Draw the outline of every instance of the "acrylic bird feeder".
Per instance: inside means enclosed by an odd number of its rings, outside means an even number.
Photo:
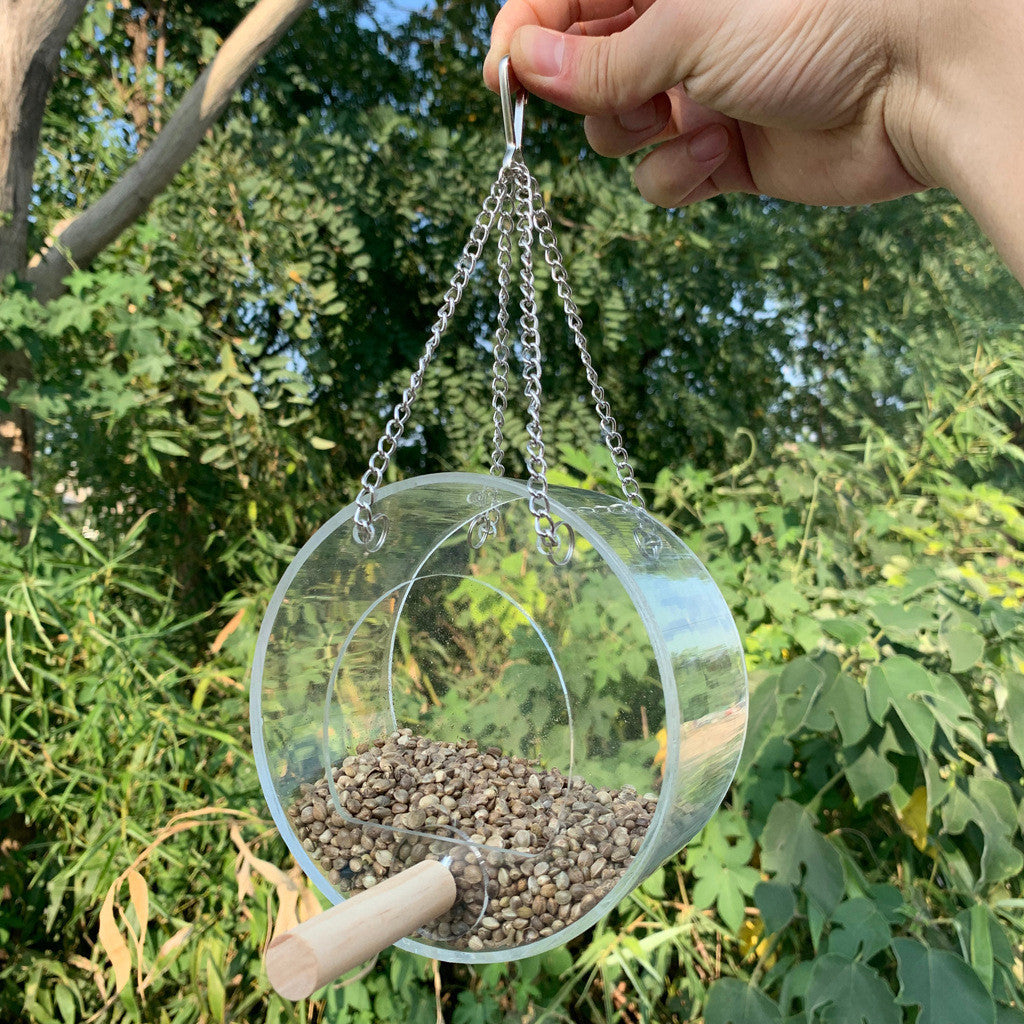
[[[298,553],[274,593],[259,635],[252,674],[250,727],[259,778],[277,828],[305,874],[334,907],[274,941],[266,961],[273,984],[291,999],[308,994],[392,943],[425,956],[469,963],[505,961],[542,953],[587,929],[699,832],[725,796],[738,762],[746,725],[747,687],[741,643],[725,601],[706,570],[682,541],[647,513],[592,365],[551,230],[520,148],[523,97],[513,107],[506,64],[502,71],[508,154],[464,254],[423,356],[371,462],[358,499],[327,522]],[[446,473],[380,486],[428,365],[492,227],[498,235],[499,316],[494,343],[494,448],[490,474]],[[532,243],[537,237],[555,281],[624,493],[617,497],[548,484],[541,426],[541,361],[532,283]],[[503,432],[510,357],[521,354],[529,413],[526,482],[503,476]],[[519,339],[509,337],[507,308],[514,242],[519,250]]]

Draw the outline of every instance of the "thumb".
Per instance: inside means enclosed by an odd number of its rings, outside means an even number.
[[[581,114],[606,115],[629,111],[689,77],[695,56],[702,52],[713,31],[706,0],[693,0],[683,3],[661,0],[642,14],[627,28],[609,35],[592,37],[569,32],[559,32],[533,25],[522,26],[513,36],[510,48],[511,63],[517,78],[529,91],[564,108]]]

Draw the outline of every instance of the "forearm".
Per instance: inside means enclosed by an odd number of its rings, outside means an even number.
[[[988,125],[989,130],[976,133],[976,148],[972,153],[968,148],[971,143],[965,139],[964,148],[953,156],[952,183],[951,188],[991,240],[1017,279],[1024,284],[1024,134],[1019,116],[1010,121]],[[978,166],[978,152],[983,154],[983,168]]]
[[[1024,282],[1024,66],[1019,55],[1024,52],[1023,38],[1014,59],[1005,70],[1004,81],[993,75],[993,92],[981,87],[972,99],[966,98],[962,113],[964,129],[949,144],[949,186],[975,218],[1020,282]]]
[[[904,93],[909,99],[901,106],[899,88],[894,89],[893,140],[910,172],[924,182],[949,188],[976,219],[1018,279],[1024,283],[1024,57],[1024,4],[1019,0],[989,0],[967,3],[956,0],[936,0],[923,19],[935,19],[924,31],[917,27],[917,38],[923,42],[909,69],[916,79],[915,90]]]

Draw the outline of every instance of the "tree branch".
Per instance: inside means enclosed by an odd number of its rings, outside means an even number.
[[[29,206],[31,201],[33,172],[44,109],[61,49],[85,6],[87,0],[37,0],[32,3],[0,2],[0,280],[12,271],[20,274],[25,265]]]
[[[11,272],[20,274],[24,269],[27,251],[28,217],[32,193],[33,172],[44,108],[62,47],[84,8],[87,0],[40,0],[34,3],[0,2],[0,282]],[[0,467],[12,468],[30,479],[35,443],[34,418],[10,398],[32,373],[27,351],[0,344]]]
[[[228,104],[237,87],[312,0],[259,0],[222,45],[216,56],[179,103],[172,117],[135,164],[100,198],[66,226],[50,247],[39,253],[25,275],[39,300],[46,303],[65,292],[64,279],[73,267],[85,267],[145,212],[152,200],[166,188]]]

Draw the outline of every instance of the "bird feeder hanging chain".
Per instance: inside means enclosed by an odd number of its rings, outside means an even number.
[[[353,518],[353,537],[370,552],[378,550],[383,543],[387,529],[387,518],[384,514],[374,515],[372,507],[375,496],[404,431],[413,404],[422,386],[426,371],[438,348],[470,277],[479,259],[499,211],[506,185],[500,176],[493,184],[456,265],[456,270],[431,330],[426,347],[399,402],[396,406],[365,472],[361,479],[361,489],[356,499],[356,511]]]
[[[550,504],[542,426],[541,348],[534,283],[533,250],[536,239],[562,304],[565,320],[581,360],[601,426],[602,439],[610,454],[626,501],[637,510],[646,508],[620,433],[593,364],[560,250],[537,182],[528,169],[521,149],[526,95],[521,89],[513,98],[509,62],[506,56],[499,69],[506,148],[503,163],[471,231],[419,361],[362,476],[353,519],[353,538],[370,553],[381,548],[389,526],[386,514],[373,512],[373,501],[399,443],[430,364],[493,229],[497,223],[498,314],[493,343],[492,394],[493,430],[490,475],[504,476],[504,430],[509,388],[509,309],[513,256],[513,232],[519,254],[519,337],[528,414],[526,454],[530,511],[534,517],[538,550],[557,566],[568,563],[575,549],[575,533],[570,525],[554,518]],[[470,542],[477,548],[496,533],[498,521],[496,495],[488,494],[489,507],[470,523]]]

